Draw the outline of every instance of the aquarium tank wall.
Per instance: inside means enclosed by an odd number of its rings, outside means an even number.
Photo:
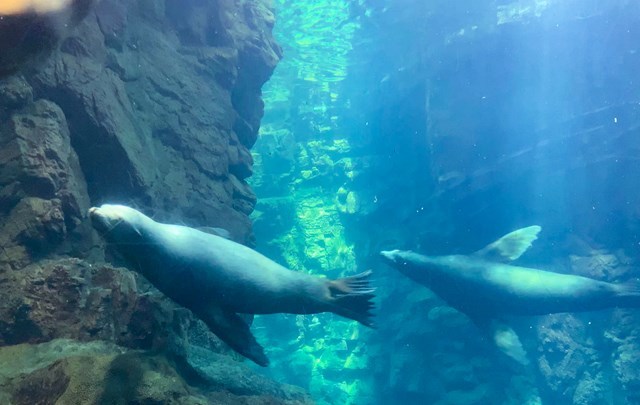
[[[0,399],[1,404],[107,404],[116,403],[219,404],[640,404],[640,188],[640,53],[640,4],[626,0],[329,0],[307,1],[279,0],[16,0],[0,2]]]

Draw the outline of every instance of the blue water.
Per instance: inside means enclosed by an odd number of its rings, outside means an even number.
[[[288,200],[280,228],[256,218],[257,249],[295,266],[307,252],[288,252],[283,235],[292,234],[305,246],[316,244],[315,233],[304,235],[310,221],[298,215],[310,195],[336,195],[334,205],[346,204],[344,194],[352,191],[354,206],[337,214],[342,240],[354,253],[353,265],[359,269],[373,268],[378,282],[378,330],[362,332],[356,344],[347,340],[347,350],[331,327],[332,317],[319,316],[325,334],[312,335],[265,319],[267,340],[294,339],[288,349],[313,353],[304,360],[288,352],[278,354],[272,375],[307,387],[320,403],[436,403],[440,404],[537,403],[597,404],[637,403],[640,391],[638,311],[618,309],[587,313],[510,319],[532,362],[526,367],[510,363],[469,319],[421,285],[411,282],[379,260],[379,250],[409,249],[425,254],[470,254],[512,230],[531,225],[543,227],[538,239],[517,263],[539,269],[585,276],[614,283],[638,280],[637,260],[640,249],[640,195],[638,191],[640,102],[638,38],[639,5],[624,1],[531,1],[427,2],[406,0],[350,2],[350,10],[340,15],[285,1],[276,2],[276,37],[282,40],[285,56],[265,90],[266,111],[261,138],[256,146],[257,176],[273,174],[268,183],[253,182],[259,201],[257,211],[270,212],[262,198]],[[321,262],[304,264],[305,270],[334,277],[346,270]],[[284,87],[290,90],[287,113],[269,98]],[[311,142],[330,145],[337,139],[349,143],[349,152],[326,151]],[[321,38],[323,46],[311,49],[292,40],[301,36]],[[319,73],[313,81],[300,74],[311,60]],[[328,67],[341,63],[347,73],[336,80]],[[343,365],[352,354],[366,365],[356,369]],[[300,174],[315,167],[321,175],[312,182]],[[328,167],[312,154],[326,153],[335,165]],[[322,359],[329,350],[339,351],[329,366]],[[346,159],[357,168],[354,176],[344,169]],[[324,336],[327,348],[310,350]],[[339,59],[345,40],[352,47]],[[316,203],[330,208],[334,198]],[[340,44],[331,52],[330,41]]]
[[[79,381],[91,385],[93,398],[160,403],[189,400],[265,403],[311,398],[320,405],[434,404],[439,405],[494,404],[640,404],[640,80],[640,2],[629,0],[261,0],[226,2],[198,0],[82,0],[78,14],[52,14],[39,21],[40,9],[21,16],[0,15],[0,30],[18,39],[0,42],[0,241],[0,296],[0,355],[16,360],[0,377],[0,397],[26,403],[72,395]],[[126,204],[163,223],[224,229],[216,233],[248,245],[294,271],[335,280],[371,270],[376,303],[372,328],[330,313],[257,315],[250,328],[271,364],[264,368],[233,354],[192,312],[177,307],[135,272],[170,271],[164,290],[169,297],[176,281],[183,304],[209,317],[210,327],[223,318],[237,328],[252,317],[211,311],[207,305],[252,300],[247,291],[219,299],[226,291],[188,284],[212,282],[217,277],[194,278],[190,270],[206,271],[207,255],[190,255],[195,244],[187,242],[166,255],[161,244],[138,250],[152,226],[130,233],[129,256],[119,257],[116,233],[111,250],[92,229],[86,210],[104,203]],[[245,256],[215,262],[242,276]],[[127,221],[112,218],[94,229],[107,234]],[[69,370],[86,349],[83,362],[103,371]],[[139,251],[158,252],[164,260],[139,260]],[[366,284],[357,281],[354,288],[369,298]],[[351,304],[361,310],[368,303],[354,299]],[[251,268],[253,279],[259,281],[261,268]],[[202,305],[192,291],[205,291]],[[277,383],[301,386],[302,392]]]

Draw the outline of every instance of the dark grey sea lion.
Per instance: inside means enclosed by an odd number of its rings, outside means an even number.
[[[509,327],[494,321],[508,315],[541,315],[554,313],[591,311],[614,307],[640,307],[640,284],[636,282],[615,284],[575,275],[563,274],[507,264],[522,255],[536,238],[541,228],[536,225],[512,232],[472,255],[427,256],[409,251],[382,251],[381,255],[386,262],[416,282],[429,288],[450,305],[469,316],[478,326],[490,328],[497,345],[509,355],[525,364],[516,334]]]
[[[210,329],[233,349],[262,366],[268,365],[268,359],[250,331],[249,326],[238,314],[263,314],[282,313],[305,314],[332,312],[371,327],[371,310],[373,306],[374,289],[369,286],[369,271],[350,277],[333,280],[289,270],[251,249],[220,236],[183,226],[158,223],[133,208],[120,205],[103,205],[89,210],[91,220],[95,229],[131,263],[133,270],[138,271],[163,293],[177,303],[189,309],[207,324]]]

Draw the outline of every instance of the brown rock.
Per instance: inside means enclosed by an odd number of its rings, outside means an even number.
[[[156,291],[145,293],[137,286],[141,284],[148,291],[151,287],[143,280],[136,280],[134,273],[125,269],[102,265],[94,266],[78,259],[64,259],[53,261],[42,261],[19,270],[7,272],[3,277],[0,290],[4,298],[0,304],[0,345],[43,342],[62,337],[85,341],[97,339],[115,342],[123,346],[135,348],[155,348],[167,346],[169,337],[184,344],[188,344],[187,331],[197,321],[188,311],[178,308]],[[207,338],[215,343],[208,344],[209,349],[215,348],[222,352],[227,351],[210,332]]]
[[[50,10],[38,12],[27,12],[3,14],[0,20],[0,78],[13,74],[23,69],[37,65],[49,55],[56,47],[61,39],[86,16],[95,0],[74,0],[60,7],[54,7]]]
[[[236,2],[225,0],[210,2],[149,1],[143,7],[124,0],[103,0],[73,35],[67,38],[41,73],[28,79],[40,97],[46,97],[60,105],[72,127],[72,142],[80,160],[92,200],[99,202],[125,202],[152,211],[179,213],[181,221],[203,226],[220,226],[234,231],[240,241],[249,241],[251,232],[248,215],[253,207],[246,198],[227,185],[230,175],[243,180],[252,173],[252,159],[248,149],[254,142],[262,114],[261,85],[268,79],[281,54],[271,35],[273,16],[261,2],[251,2],[238,8]],[[241,133],[237,133],[238,123],[243,123]]]
[[[0,116],[3,111],[22,108],[33,101],[33,91],[31,87],[21,76],[11,76],[3,80],[0,80],[0,108]]]
[[[18,268],[57,249],[69,234],[81,223],[89,204],[84,178],[76,155],[71,146],[65,116],[57,105],[45,100],[39,100],[9,114],[6,124],[0,133],[0,212],[6,215],[0,217],[0,246],[4,249],[0,254],[0,272],[5,266]],[[26,95],[21,100],[27,104],[30,96]]]
[[[66,31],[59,47],[37,72],[28,71],[0,83],[0,313],[0,403],[200,403],[309,403],[304,393],[255,374],[186,309],[177,307],[131,271],[100,264],[105,252],[83,219],[90,204],[113,202],[133,205],[160,221],[226,228],[240,242],[251,241],[250,215],[257,199],[245,180],[252,172],[253,161],[249,149],[255,140],[262,112],[261,89],[281,54],[271,35],[273,16],[263,2],[150,0],[102,0],[70,36]],[[67,253],[88,260],[59,258]],[[130,349],[153,350],[154,355]]]
[[[34,258],[40,257],[45,253],[49,252],[65,238],[67,231],[65,224],[60,199],[46,200],[32,197],[28,197],[21,200],[18,204],[10,213],[6,221],[1,225],[0,244],[3,248],[0,258],[0,272],[5,265],[16,269],[26,265]]]
[[[63,361],[58,361],[49,366],[35,371],[25,376],[17,383],[12,396],[12,402],[16,405],[49,404],[55,404],[58,399],[63,395],[69,384],[70,380],[64,369],[65,365]]]
[[[311,404],[309,398],[297,388],[275,383],[267,386],[253,385],[251,393],[237,394],[218,386],[197,379],[183,377],[174,363],[162,355],[151,355],[140,351],[128,350],[109,343],[97,341],[88,343],[77,342],[72,340],[59,339],[38,345],[20,345],[0,348],[0,362],[6,366],[0,374],[0,401],[13,404],[94,403],[104,404],[131,403],[197,404]],[[259,382],[266,379],[255,374],[245,367],[242,371],[244,377]],[[229,369],[224,361],[220,365],[224,371]]]

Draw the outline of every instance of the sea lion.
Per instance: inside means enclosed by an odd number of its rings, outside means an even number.
[[[616,284],[575,275],[554,273],[533,268],[515,266],[508,263],[520,257],[531,245],[541,230],[540,226],[532,226],[509,233],[476,253],[469,255],[427,256],[409,251],[394,250],[380,252],[383,260],[414,281],[429,288],[451,306],[466,314],[479,326],[490,328],[494,339],[500,348],[516,360],[525,363],[517,336],[508,326],[494,321],[504,316],[515,315],[541,315],[565,312],[591,311],[614,307],[640,307],[640,284],[636,282]]]
[[[131,207],[105,204],[88,210],[94,228],[128,260],[134,270],[140,273],[162,292],[178,304],[189,309],[234,350],[262,366],[267,366],[269,362],[262,348],[251,333],[248,324],[237,314],[265,314],[280,313],[306,314],[332,312],[371,327],[371,313],[374,290],[369,284],[370,271],[350,277],[333,280],[290,270],[247,247],[215,234],[184,226],[159,223]]]

